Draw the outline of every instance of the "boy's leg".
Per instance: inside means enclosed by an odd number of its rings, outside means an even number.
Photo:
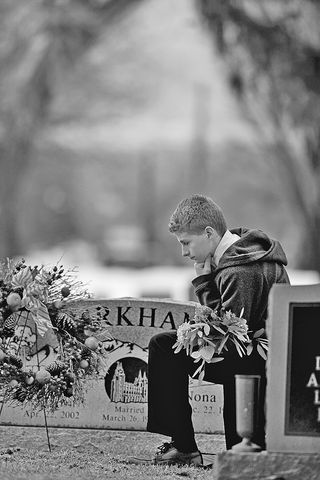
[[[172,347],[176,340],[176,332],[164,332],[153,337],[150,342],[149,349],[148,382],[149,395],[148,404],[148,420],[147,431],[171,436],[181,451],[188,452],[197,450],[191,417],[192,409],[189,402],[188,381],[188,374],[192,375],[197,367],[192,358],[186,355],[184,350],[178,354],[174,353]],[[205,380],[215,383],[222,383],[224,390],[224,420],[226,443],[227,450],[241,441],[236,430],[236,406],[235,393],[234,362],[225,360],[218,363],[206,365],[206,371]],[[257,373],[261,370],[262,378],[260,392],[258,429],[252,440],[265,449],[264,416],[265,387],[264,364],[256,371],[252,371],[248,368],[248,373]],[[256,369],[260,359],[254,362]]]
[[[147,430],[151,432],[163,434],[171,437],[174,442],[177,449],[182,452],[193,452],[197,451],[197,447],[194,436],[194,432],[191,415],[192,415],[192,409],[189,400],[189,393],[188,389],[189,381],[188,376],[194,372],[197,367],[194,363],[193,359],[185,354],[185,350],[176,355],[172,347],[176,340],[176,332],[171,331],[156,335],[150,340],[149,349],[148,376],[148,419]]]
[[[236,425],[236,399],[235,382],[234,378],[231,377],[223,383],[223,399],[224,397],[223,413],[225,436],[226,448],[231,449],[233,445],[241,442],[241,437],[237,434]]]
[[[257,421],[256,430],[252,439],[253,442],[258,444],[263,449],[265,449],[265,416],[264,411],[266,387],[265,368],[265,364],[260,356],[252,354],[252,358],[245,358],[240,360],[238,356],[230,359],[226,359],[221,362],[206,365],[206,373],[204,379],[210,382],[223,384],[223,414],[225,434],[226,448],[231,449],[233,445],[239,443],[241,439],[237,432],[236,423],[236,398],[235,373],[250,374],[258,374],[261,376],[259,392],[259,402],[256,406],[257,410]]]

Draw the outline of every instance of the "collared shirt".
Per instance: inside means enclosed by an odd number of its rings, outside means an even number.
[[[221,239],[214,253],[213,258],[214,265],[217,266],[222,256],[227,249],[240,238],[237,234],[234,234],[227,230]]]

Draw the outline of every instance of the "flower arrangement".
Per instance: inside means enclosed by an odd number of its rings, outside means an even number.
[[[36,266],[27,266],[24,259],[16,262],[10,259],[0,260],[0,387],[4,402],[23,405],[29,404],[35,409],[47,408],[51,412],[69,402],[71,396],[75,405],[82,403],[84,398],[84,380],[98,375],[100,369],[104,362],[105,353],[102,341],[110,337],[98,315],[93,318],[87,309],[76,315],[67,308],[70,303],[82,299],[90,298],[90,294],[76,277],[76,269],[64,269],[63,265],[58,264],[50,269]],[[54,345],[51,354],[44,359],[40,357],[40,345],[46,335],[50,335]]]
[[[228,347],[232,342],[241,358],[245,355],[250,355],[255,347],[260,355],[265,359],[268,348],[268,340],[263,337],[265,330],[261,329],[253,334],[250,339],[247,321],[242,317],[243,309],[239,317],[230,311],[226,311],[222,310],[220,315],[215,311],[208,307],[197,304],[194,318],[190,321],[184,323],[178,327],[177,334],[177,340],[173,347],[175,353],[179,353],[183,349],[193,358],[195,362],[201,362],[199,368],[195,371],[194,376],[199,375],[199,381],[203,380],[205,363],[213,363],[225,360],[221,353],[228,350]]]

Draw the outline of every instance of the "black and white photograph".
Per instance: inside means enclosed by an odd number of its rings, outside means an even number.
[[[0,480],[175,480],[183,476],[195,480],[319,480],[320,471],[320,2],[311,0],[0,0]]]

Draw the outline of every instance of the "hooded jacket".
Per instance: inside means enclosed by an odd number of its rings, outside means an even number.
[[[192,281],[197,296],[201,304],[206,305],[213,309],[221,309],[230,310],[237,315],[244,309],[243,316],[248,322],[249,329],[253,332],[265,327],[265,321],[267,317],[268,298],[271,287],[275,283],[290,283],[285,267],[287,263],[286,256],[279,242],[270,238],[260,230],[251,230],[243,228],[230,230],[240,238],[225,251],[216,267],[208,274],[199,276]]]

